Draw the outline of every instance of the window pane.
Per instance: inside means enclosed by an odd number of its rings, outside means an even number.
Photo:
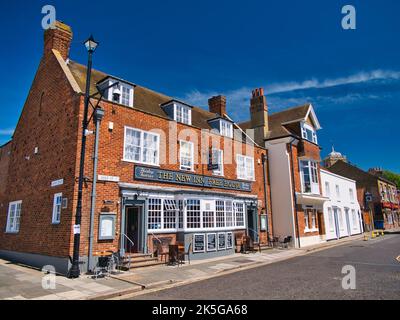
[[[236,226],[239,227],[244,227],[244,204],[242,203],[235,203],[234,206],[235,210]]]
[[[148,210],[148,229],[150,230],[154,230],[161,229],[161,199],[149,199]]]
[[[125,152],[125,158],[129,160],[136,161],[140,161],[141,153],[141,133],[142,132],[128,128],[126,130]]]
[[[225,202],[226,208],[226,227],[230,227],[234,226],[233,211],[232,201],[227,201]]]
[[[216,227],[221,228],[225,227],[225,202],[223,201],[216,201],[216,223],[217,223]]]
[[[191,200],[187,200],[187,228],[200,228],[201,226],[201,219],[200,204],[200,200],[190,199]]]
[[[181,141],[180,146],[180,159],[181,163],[180,166],[181,170],[187,170],[189,171],[193,169],[193,150],[192,143],[184,141]]]
[[[176,205],[176,201],[174,200],[164,200],[164,209],[163,213],[164,223],[163,228],[166,229],[174,229],[176,228],[177,216],[178,209]]]

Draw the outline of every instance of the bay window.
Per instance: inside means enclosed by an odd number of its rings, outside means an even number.
[[[179,230],[214,230],[243,229],[245,226],[245,214],[246,210],[245,203],[241,201],[221,200],[185,199],[187,200],[179,199],[148,198],[148,204],[147,227],[150,232],[173,232]]]
[[[195,170],[194,169],[194,145],[192,142],[180,140],[180,170],[191,171]]]
[[[128,127],[125,127],[124,152],[124,156],[123,160],[126,161],[134,162],[151,165],[159,165],[159,148],[160,142],[159,135],[151,132],[146,132],[141,130]]]
[[[319,186],[318,169],[318,163],[310,160],[301,160],[300,163],[301,176],[302,184],[302,192],[305,193],[320,194]]]

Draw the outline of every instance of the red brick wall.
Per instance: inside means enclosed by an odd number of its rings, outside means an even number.
[[[14,133],[7,186],[7,195],[4,200],[7,205],[0,208],[0,249],[11,250],[57,256],[66,256],[70,253],[71,239],[69,235],[72,221],[73,193],[75,173],[75,162],[78,120],[79,100],[72,90],[54,55],[46,55],[41,61],[16,129]],[[16,234],[5,234],[8,208],[8,202],[22,200],[22,207],[20,225],[20,232]],[[53,195],[59,192],[63,192],[63,196],[69,199],[68,208],[62,210],[60,225],[52,225],[52,217]],[[53,188],[50,187],[51,181],[64,178],[64,185]],[[35,155],[33,150],[38,147],[39,153]]]
[[[0,148],[0,208],[4,205],[1,201],[2,197],[5,195],[7,182],[9,164],[11,152],[11,148],[12,144],[11,142],[7,144]]]
[[[107,102],[101,104],[105,111],[105,116],[101,124],[99,152],[98,174],[120,177],[121,182],[178,188],[185,189],[194,189],[211,191],[207,188],[198,188],[191,186],[163,183],[139,181],[134,180],[134,163],[122,161],[124,144],[124,127],[127,126],[144,130],[160,129],[167,133],[167,143],[169,140],[168,135],[169,129],[167,120],[163,118],[141,112],[131,108],[115,105]],[[105,182],[107,183],[98,183],[95,226],[95,250],[106,250],[117,247],[119,242],[119,236],[113,241],[98,242],[98,219],[100,212],[109,210],[118,213],[117,232],[120,233],[120,206],[116,204],[120,199],[119,189],[116,183]],[[262,206],[264,207],[263,165],[257,161],[261,159],[262,153],[267,153],[264,149],[256,147],[254,156],[255,162],[256,180],[253,184],[252,193],[246,193],[214,188],[214,191],[237,194],[254,194],[263,202]],[[88,235],[91,183],[88,183],[84,190],[81,244],[81,254],[86,254],[88,250]],[[92,178],[92,157],[94,136],[89,136],[86,157],[86,175]],[[224,178],[236,180],[236,162],[224,165]],[[195,168],[195,174],[202,174],[212,176],[206,165],[198,164]],[[159,167],[162,169],[179,171],[179,161],[175,164],[164,164]],[[106,208],[103,204],[104,199],[113,200],[115,204]],[[245,145],[239,142],[238,149],[233,153],[241,152],[245,153]],[[177,129],[179,137],[179,132],[189,127],[178,123]],[[160,145],[166,151],[166,159],[169,159],[169,151],[167,145]],[[109,132],[108,127],[109,122],[114,122],[114,129]],[[266,242],[266,236],[265,232],[261,234],[261,238]],[[192,128],[200,137],[200,129]],[[179,160],[178,140],[177,145],[177,159]],[[225,146],[221,137],[221,150]],[[268,211],[271,212],[270,199],[268,205]],[[268,188],[268,200],[271,192]],[[93,124],[90,130],[94,129]],[[270,231],[272,229],[270,221]]]

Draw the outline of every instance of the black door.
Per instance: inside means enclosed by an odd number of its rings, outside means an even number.
[[[247,220],[248,230],[248,234],[254,242],[257,242],[257,237],[255,221],[255,210],[251,208],[247,208]]]
[[[127,208],[126,219],[126,233],[127,237],[131,240],[130,242],[128,239],[125,241],[126,245],[126,249],[125,247],[126,252],[133,253],[137,253],[139,248],[139,220],[140,208],[138,207],[130,207],[132,208]],[[131,243],[132,240],[133,244]]]

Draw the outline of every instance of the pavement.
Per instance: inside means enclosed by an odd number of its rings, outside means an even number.
[[[295,255],[288,260],[251,267],[231,273],[225,273],[220,276],[179,286],[179,290],[175,287],[162,290],[157,289],[135,293],[121,298],[125,299],[146,300],[267,300],[319,300],[323,299],[334,300],[400,300],[400,262],[395,258],[400,258],[400,234],[391,234],[368,240],[360,239],[344,242],[339,245],[326,246],[322,249],[304,250],[302,254]],[[349,266],[353,270],[355,289],[347,289],[342,286],[345,281]]]
[[[276,249],[266,250],[261,253],[237,254],[227,257],[196,261],[182,266],[159,266],[137,269],[100,279],[93,279],[89,276],[83,275],[78,279],[68,279],[62,276],[55,276],[55,289],[43,289],[42,282],[48,279],[41,271],[0,259],[0,299],[17,300],[22,299],[45,300],[82,300],[115,299],[129,295],[141,294],[171,287],[180,286],[243,270],[266,265],[289,259],[332,247],[338,246],[361,239],[363,235],[356,236],[301,249],[290,249],[280,250]]]

